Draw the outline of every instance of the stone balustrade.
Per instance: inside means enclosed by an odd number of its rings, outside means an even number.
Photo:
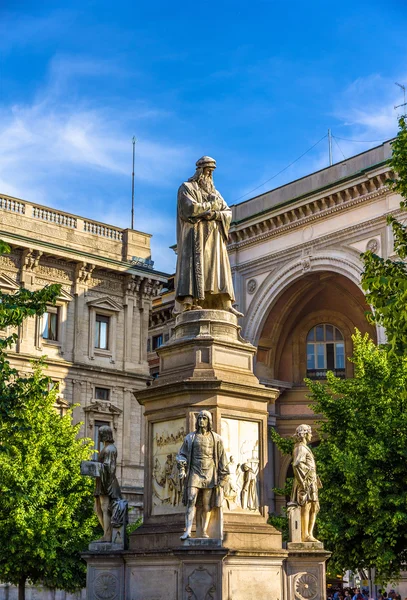
[[[63,213],[44,208],[39,206],[33,205],[32,210],[32,214],[33,218],[42,219],[42,220],[77,229],[77,219],[74,217],[65,213]]]
[[[4,197],[0,197],[0,209],[9,211],[21,214],[25,214],[25,203],[19,200],[12,198],[2,196]]]
[[[92,221],[84,220],[84,231],[86,231],[93,234],[102,236],[108,238],[121,241],[123,238],[123,233],[121,229],[114,227],[105,225]]]
[[[63,247],[67,250],[77,250],[101,257],[130,262],[136,256],[144,261],[143,265],[152,268],[150,245],[151,235],[130,229],[124,229],[47,207],[1,194],[0,199],[0,227],[6,232],[12,233],[16,236],[26,236],[35,233],[36,239]]]

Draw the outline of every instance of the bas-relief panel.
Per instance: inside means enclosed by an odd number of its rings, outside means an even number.
[[[181,418],[171,421],[154,423],[152,429],[152,444],[153,454],[152,477],[152,515],[157,515],[184,512],[184,507],[181,501],[181,487],[178,470],[175,458],[181,446],[186,433],[185,420]]]
[[[259,426],[257,422],[226,418],[222,418],[221,423],[221,435],[224,442],[228,462],[229,474],[224,486],[224,509],[249,512],[257,512],[259,508],[259,492],[258,485],[259,463]]]

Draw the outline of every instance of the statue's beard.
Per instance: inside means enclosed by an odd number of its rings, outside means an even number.
[[[202,174],[198,181],[198,184],[201,189],[205,192],[209,194],[210,193],[214,193],[215,191],[215,187],[213,181],[212,176]]]

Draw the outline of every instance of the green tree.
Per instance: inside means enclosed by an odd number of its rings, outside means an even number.
[[[404,261],[407,257],[407,228],[391,214],[387,220],[393,231],[395,252],[398,256],[398,260],[384,259],[368,251],[362,255],[364,262],[364,271],[362,275],[362,286],[366,294],[366,298],[373,310],[367,315],[370,322],[379,324],[385,327],[390,353],[402,356],[407,352],[407,265]],[[399,207],[404,211],[407,206],[407,123],[405,117],[400,117],[399,122],[399,132],[392,145],[392,157],[390,161],[390,167],[397,176],[387,181],[389,188],[403,197]]]
[[[79,466],[81,460],[89,458],[92,451],[90,440],[78,440],[79,425],[73,426],[70,412],[62,418],[54,408],[57,393],[56,389],[49,391],[51,380],[43,374],[43,362],[36,364],[32,374],[23,377],[12,367],[7,359],[6,350],[16,341],[16,333],[0,340],[0,580],[19,585],[19,600],[24,600],[25,581],[73,591],[84,586],[85,566],[79,554],[92,537],[97,520],[93,512],[93,481],[80,475]],[[60,291],[60,286],[54,285],[35,292],[22,289],[14,295],[0,294],[0,328],[19,326],[26,317],[44,314],[48,303],[54,303]],[[7,253],[8,247],[0,242],[0,250]]]
[[[318,520],[318,536],[333,553],[330,568],[338,571],[376,568],[376,578],[384,582],[397,577],[407,556],[407,357],[394,356],[385,348],[377,347],[368,337],[357,332],[353,337],[355,375],[353,379],[340,379],[328,372],[326,384],[307,380],[314,402],[313,409],[325,418],[319,422],[321,441],[315,452],[319,474],[323,483],[320,493],[321,510]]]
[[[319,424],[321,441],[315,451],[318,471],[324,487],[320,490],[321,510],[317,521],[319,537],[332,552],[329,570],[339,572],[349,569],[354,570],[375,568],[377,580],[387,581],[397,578],[407,559],[407,267],[404,261],[407,256],[407,235],[405,226],[392,215],[387,220],[393,231],[397,260],[383,259],[370,252],[363,253],[364,267],[362,284],[372,311],[367,314],[368,321],[385,326],[387,343],[379,347],[358,332],[353,336],[354,352],[352,359],[355,370],[354,379],[341,380],[328,372],[326,383],[307,380],[313,402],[310,406],[323,417]],[[393,152],[390,165],[396,176],[388,181],[389,188],[402,195],[401,210],[406,209],[407,187],[407,129],[405,117],[399,120],[399,133],[393,144]],[[290,446],[276,439],[277,444],[282,452],[287,453]]]

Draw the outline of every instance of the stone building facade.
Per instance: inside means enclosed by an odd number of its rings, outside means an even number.
[[[11,246],[11,254],[0,256],[0,289],[11,294],[21,286],[33,291],[55,282],[63,285],[56,307],[51,307],[43,317],[27,319],[18,332],[18,341],[9,354],[12,364],[22,372],[30,370],[30,360],[46,355],[47,373],[59,387],[58,408],[62,411],[74,404],[74,420],[83,422],[82,434],[93,439],[98,447],[98,429],[107,423],[113,427],[120,461],[118,471],[122,489],[132,508],[130,518],[136,518],[142,505],[143,471],[143,443],[142,410],[133,393],[145,387],[150,380],[147,355],[148,322],[152,301],[166,281],[166,275],[153,270],[150,252],[150,235],[129,229],[124,230],[3,195],[0,199],[0,238]]]
[[[369,333],[375,341],[384,341],[384,332],[368,324],[365,317],[367,307],[360,283],[362,264],[360,254],[369,248],[384,258],[393,256],[393,240],[385,217],[390,213],[398,216],[400,197],[389,190],[385,183],[389,175],[390,141],[377,147],[310,175],[234,206],[229,242],[229,252],[238,307],[246,315],[240,321],[243,337],[257,347],[255,373],[264,385],[279,388],[280,396],[269,411],[269,424],[286,436],[292,435],[300,423],[315,424],[315,415],[309,407],[304,377],[324,379],[327,368],[334,371],[341,377],[352,377],[352,364],[345,359],[352,354],[352,334],[355,328]],[[155,300],[150,323],[150,347],[149,362],[156,375],[157,367],[152,339],[162,344],[171,332],[173,321],[170,310],[174,301],[173,293],[168,292]],[[274,496],[272,487],[283,487],[286,478],[290,473],[290,457],[281,457],[269,441],[268,487],[270,512],[279,512],[285,500]]]

